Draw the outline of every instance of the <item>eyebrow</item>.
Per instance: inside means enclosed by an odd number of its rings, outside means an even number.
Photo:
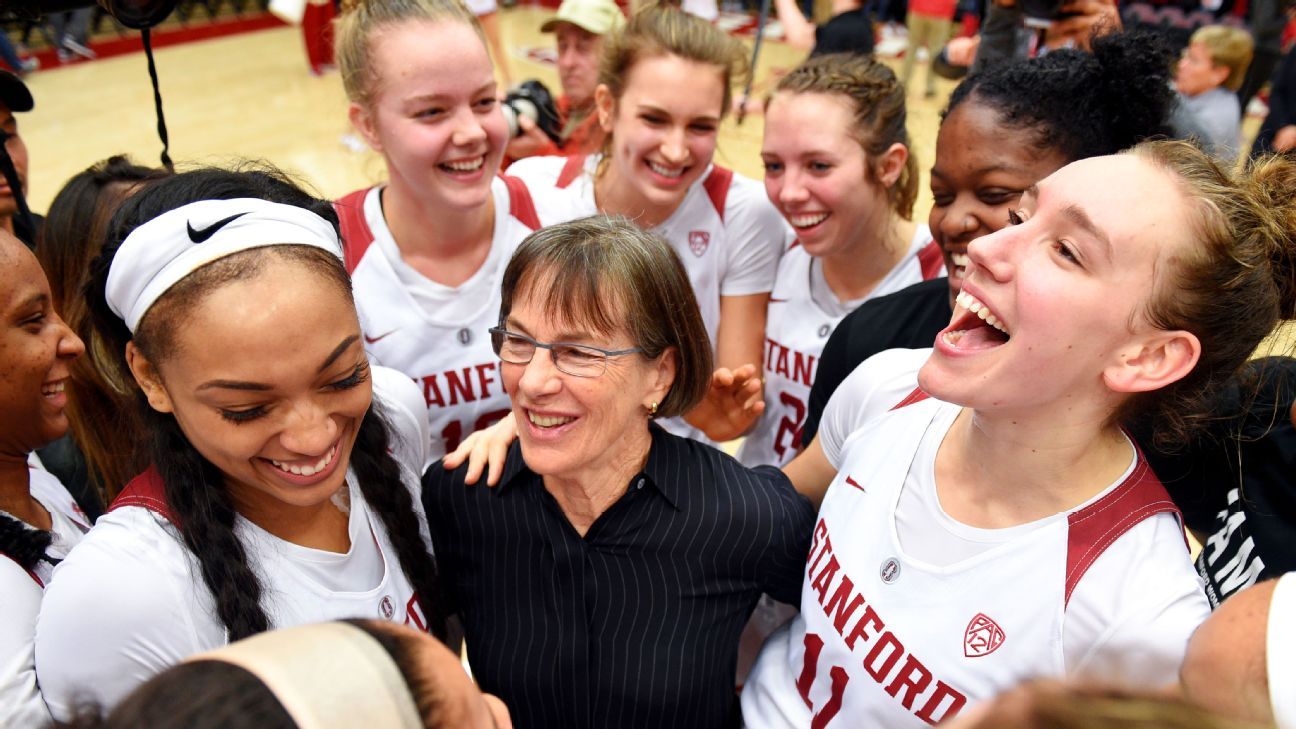
[[[1109,263],[1113,258],[1113,249],[1110,239],[1104,231],[1096,225],[1086,211],[1078,205],[1073,203],[1063,208],[1062,213],[1072,224],[1082,229],[1089,235],[1100,242],[1103,247],[1103,252]],[[1039,194],[1039,188],[1037,184],[1032,184],[1025,189],[1023,196],[1028,195],[1038,200]]]
[[[642,112],[646,111],[658,113],[673,118],[678,115],[671,114],[666,108],[650,103],[642,102],[638,104],[638,110]],[[702,115],[688,120],[694,122],[700,121],[711,122],[720,122],[720,117],[716,115]]]
[[[246,391],[268,391],[273,388],[269,385],[256,382],[218,379],[205,382],[196,388],[197,391],[212,389],[226,389]],[[358,335],[349,335],[328,356],[317,371],[321,373],[328,369],[348,348],[358,340]]]
[[[579,344],[581,339],[590,340],[594,338],[587,332],[578,332],[571,331],[567,332],[559,332],[550,343],[566,343]],[[509,330],[524,335],[535,338],[528,329],[514,318],[510,316],[506,322]]]

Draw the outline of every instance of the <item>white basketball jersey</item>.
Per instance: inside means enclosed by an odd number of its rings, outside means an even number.
[[[811,389],[817,369],[818,359],[831,333],[847,312],[828,311],[815,300],[811,280],[814,259],[795,241],[779,262],[778,274],[767,310],[764,370],[766,408],[756,426],[744,439],[736,457],[746,466],[769,465],[781,466],[791,461],[798,452]],[[944,274],[942,253],[925,225],[919,225],[906,255],[868,295],[865,300],[887,295],[913,284]]]
[[[427,452],[430,464],[456,448],[464,437],[495,422],[511,410],[487,330],[498,323],[502,277],[509,258],[524,238],[540,226],[526,188],[515,178],[497,177],[492,183],[496,215],[491,251],[478,274],[451,292],[457,298],[453,312],[438,317],[417,302],[400,276],[418,275],[401,260],[399,250],[383,216],[380,187],[353,192],[335,203],[342,223],[347,267],[353,277],[356,305],[368,352],[376,362],[404,373],[422,388],[427,406],[431,440]]]
[[[1178,515],[1166,492],[1140,456],[1127,477],[1081,508],[1042,519],[1036,526],[973,557],[940,567],[909,557],[901,546],[894,518],[900,494],[928,428],[942,438],[961,408],[925,399],[876,418],[847,441],[841,469],[823,502],[807,562],[800,616],[767,643],[741,699],[747,727],[918,727],[948,720],[971,702],[986,699],[1030,677],[1063,676],[1067,671],[1063,630],[1073,592],[1097,559],[1116,541],[1156,519],[1173,519]],[[1104,584],[1103,599],[1129,605],[1140,602],[1138,585]],[[1181,656],[1192,627],[1185,627],[1169,646],[1148,641],[1141,649]],[[1119,613],[1111,628],[1129,615]]]
[[[57,569],[47,592],[37,630],[37,673],[48,704],[55,718],[69,718],[78,699],[91,698],[108,708],[156,673],[193,654],[225,645],[229,638],[216,613],[214,598],[200,574],[199,565],[180,537],[158,473],[152,467],[125,487],[110,509]],[[381,519],[363,498],[354,473],[347,473],[349,551],[344,554],[309,548],[280,539],[238,515],[233,529],[264,589],[260,602],[272,629],[353,617],[390,620],[426,630],[428,624]],[[417,517],[424,524],[419,485],[423,452],[412,444],[421,425],[414,410],[405,404],[417,397],[407,379],[393,371],[373,367],[374,398],[386,407],[393,450]]]

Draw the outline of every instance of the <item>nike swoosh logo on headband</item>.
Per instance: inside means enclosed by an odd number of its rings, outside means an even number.
[[[187,231],[190,239],[194,244],[202,243],[209,239],[224,226],[238,218],[249,213],[246,212],[233,215],[218,221],[200,230],[196,230],[189,221],[187,224]]]

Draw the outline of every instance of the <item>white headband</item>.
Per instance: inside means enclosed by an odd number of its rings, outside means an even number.
[[[253,198],[197,201],[164,213],[133,230],[118,249],[112,262],[106,285],[106,302],[133,333],[150,306],[175,284],[202,266],[243,250],[281,244],[297,244],[317,247],[343,259],[341,244],[333,227],[321,217],[302,208]]]
[[[1278,579],[1273,591],[1269,608],[1266,645],[1268,681],[1271,703],[1276,725],[1281,729],[1296,729],[1296,572],[1289,572]]]
[[[395,729],[423,729],[423,723],[407,685],[394,661],[380,643],[361,629],[347,623],[331,622],[266,632],[208,652],[188,657],[185,662],[212,660],[235,665],[251,673],[271,691],[300,729],[349,729],[368,726]]]

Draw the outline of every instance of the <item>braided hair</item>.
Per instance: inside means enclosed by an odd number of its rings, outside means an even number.
[[[150,362],[160,362],[177,350],[176,336],[187,314],[215,287],[251,276],[273,256],[307,267],[351,300],[350,279],[339,261],[324,251],[303,246],[273,246],[243,251],[203,266],[178,283],[150,308],[133,335],[107,304],[105,293],[110,264],[124,240],[135,228],[165,212],[194,201],[248,197],[300,207],[321,216],[337,230],[338,220],[330,203],[309,195],[282,173],[267,166],[233,170],[197,169],[152,183],[123,204],[113,218],[102,254],[93,262],[87,294],[95,328],[111,352],[122,353],[131,341]],[[233,641],[267,630],[270,622],[261,602],[263,587],[252,566],[246,548],[234,532],[237,512],[219,469],[192,447],[173,415],[151,409],[143,392],[136,386],[132,393],[133,406],[145,430],[140,461],[152,463],[159,474],[175,528],[200,567],[202,579],[214,598],[217,615]],[[440,602],[436,566],[423,541],[410,492],[401,479],[400,467],[390,455],[390,432],[378,402],[373,403],[361,421],[350,463],[365,501],[382,522],[433,634],[444,638],[444,614]],[[133,382],[119,353],[112,363],[122,381]]]
[[[890,68],[869,56],[857,54],[839,53],[813,56],[781,79],[774,93],[819,93],[843,96],[850,101],[855,124],[854,133],[869,162],[879,159],[894,143],[902,144],[907,148],[911,147],[906,125],[905,89]],[[888,195],[895,212],[907,221],[911,219],[918,190],[919,178],[916,156],[910,153],[899,178],[888,189]],[[877,183],[876,171],[871,163],[865,167],[870,181]]]
[[[48,561],[46,551],[52,542],[52,533],[32,528],[21,521],[6,514],[0,513],[0,554],[9,557],[25,570],[32,570],[42,560]]]

